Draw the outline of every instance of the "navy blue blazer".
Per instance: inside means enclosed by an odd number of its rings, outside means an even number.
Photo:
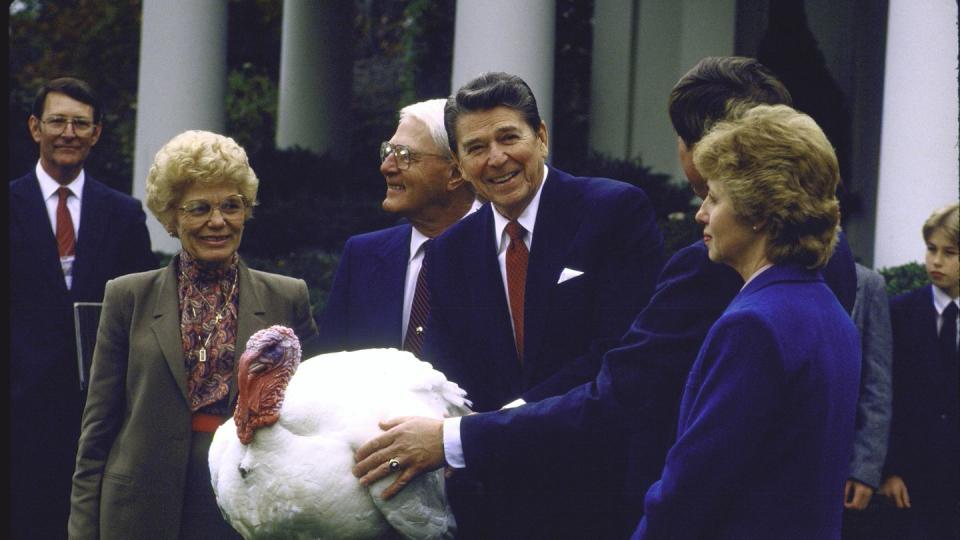
[[[628,439],[625,469],[614,472],[622,479],[620,506],[610,510],[619,514],[620,539],[634,529],[643,512],[643,498],[651,483],[660,476],[666,451],[674,439],[678,406],[685,379],[710,329],[742,287],[743,281],[735,271],[725,265],[712,263],[701,240],[676,253],[665,265],[654,294],[646,308],[640,312],[618,346],[604,354],[602,368],[595,380],[572,390],[563,396],[550,398],[507,411],[464,417],[460,425],[466,467],[481,477],[499,473],[509,467],[530,471],[563,460],[569,455],[580,458],[571,448],[571,441],[597,441],[595,447],[577,450],[599,453],[597,459],[605,459],[610,448],[623,443],[617,439],[622,431]],[[828,284],[838,298],[855,297],[856,279],[844,279],[855,273],[853,256],[842,234],[828,265],[837,269],[826,273]]]
[[[522,366],[517,357],[508,305],[497,258],[492,207],[488,203],[450,228],[435,240],[429,257],[431,304],[423,357],[467,391],[475,411],[495,410],[537,388],[540,395],[557,395],[597,375],[599,357],[576,361],[592,348],[610,348],[623,333],[635,315],[649,300],[662,260],[663,241],[649,200],[640,188],[608,179],[575,177],[552,167],[542,190],[529,259],[525,297],[524,357]],[[564,268],[582,271],[582,275],[557,283]]]
[[[337,351],[387,347],[402,348],[402,335],[403,299],[412,227],[409,223],[351,237],[346,242],[325,308],[318,319],[319,335],[315,345],[305,348],[305,354],[316,354]]]
[[[956,459],[960,452],[960,425],[957,418],[958,392],[956,379],[944,370],[940,363],[937,350],[937,314],[933,303],[932,284],[897,296],[891,300],[890,309],[893,338],[893,416],[888,454],[884,472],[885,476],[898,475],[903,478],[914,505],[942,504],[944,500],[956,500],[960,477]]]
[[[157,262],[152,250],[140,201],[103,185],[87,175],[82,194],[82,212],[76,246],[72,288],[67,290],[59,260],[56,240],[34,171],[9,183],[10,287],[10,376],[12,440],[18,441],[13,447],[13,476],[15,515],[21,516],[16,522],[31,526],[30,535],[45,537],[43,526],[50,524],[54,538],[63,536],[69,507],[70,479],[74,468],[83,398],[79,384],[72,305],[76,301],[102,302],[106,281],[121,275],[156,268]]]
[[[751,538],[839,539],[844,485],[852,451],[860,368],[860,341],[855,326],[817,272],[789,265],[775,265],[749,282],[711,328],[689,374],[680,405],[677,440],[669,451],[661,479],[654,484],[646,496],[645,515],[633,537],[641,539],[692,538],[738,539]]]

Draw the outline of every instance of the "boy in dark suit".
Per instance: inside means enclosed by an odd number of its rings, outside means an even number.
[[[958,247],[958,203],[953,203],[934,212],[924,224],[922,231],[926,246],[925,265],[932,284],[900,295],[891,300],[894,369],[893,420],[884,481],[879,492],[891,498],[897,508],[911,510],[905,517],[905,529],[902,538],[930,540],[960,538],[960,476],[956,459],[960,454],[960,426],[958,416],[958,393],[957,316],[960,291],[960,257]]]

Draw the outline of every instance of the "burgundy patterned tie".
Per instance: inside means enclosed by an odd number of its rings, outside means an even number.
[[[426,322],[429,314],[430,296],[426,281],[427,275],[426,268],[427,254],[432,240],[428,240],[423,245],[423,257],[417,279],[406,335],[404,340],[403,349],[412,352],[415,356],[420,357],[423,345]]]
[[[514,324],[515,341],[519,361],[523,362],[524,324],[524,306],[525,286],[529,252],[523,240],[526,230],[515,221],[511,221],[506,228],[508,234],[511,240],[506,253],[506,266],[509,302]]]
[[[60,187],[58,190],[59,199],[56,214],[56,236],[58,247],[58,252],[60,257],[73,255],[75,251],[75,237],[74,228],[71,216],[66,204],[67,198],[71,193],[70,189],[65,187]]]

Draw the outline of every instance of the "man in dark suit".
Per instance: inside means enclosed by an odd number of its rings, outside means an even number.
[[[475,411],[493,411],[518,400],[535,400],[562,392],[597,375],[599,357],[584,356],[590,349],[603,350],[616,342],[638,310],[648,301],[662,260],[662,240],[649,199],[640,188],[609,179],[572,176],[545,163],[548,151],[548,132],[538,113],[535,97],[521,78],[503,73],[484,74],[463,86],[447,103],[445,122],[451,146],[466,178],[489,204],[455,225],[437,240],[428,259],[432,305],[424,351],[425,359],[466,390]],[[480,522],[489,537],[556,536],[598,516],[604,497],[587,492],[602,489],[599,479],[587,491],[585,474],[573,481],[585,488],[582,499],[567,497],[557,500],[559,477],[549,474],[532,474],[521,478],[511,474],[484,479],[485,503],[489,505]],[[480,535],[476,528],[462,520],[465,535]]]
[[[438,432],[436,423],[419,419],[402,419],[382,425],[390,431],[359,449],[355,472],[367,483],[389,472],[385,461],[397,456],[406,470],[384,494],[390,496],[419,472],[444,464],[459,466],[481,478],[501,474],[543,470],[557,464],[574,469],[582,467],[576,460],[592,459],[579,452],[585,440],[598,441],[595,446],[625,445],[627,461],[617,473],[622,480],[620,507],[611,509],[614,530],[603,535],[616,539],[629,535],[643,515],[643,498],[652,482],[660,476],[666,451],[673,442],[684,381],[709,329],[743,286],[743,279],[729,267],[709,261],[704,243],[699,241],[675,253],[662,270],[650,303],[638,314],[618,345],[603,356],[599,374],[592,382],[578,386],[562,396],[549,398],[505,411],[447,419]],[[724,118],[731,106],[747,104],[791,104],[789,92],[766,67],[749,58],[724,57],[703,59],[678,81],[670,96],[670,116],[678,136],[678,149],[685,172],[695,194],[706,196],[706,183],[690,160],[693,147],[715,121]],[[823,276],[848,312],[853,308],[856,286],[854,260],[842,236]],[[413,449],[400,450],[401,445],[409,443],[411,435],[421,438]]]
[[[65,536],[72,474],[74,468],[83,400],[80,384],[72,307],[74,302],[102,302],[106,281],[123,274],[156,268],[157,262],[152,251],[141,202],[99,183],[84,172],[84,162],[102,132],[102,113],[99,101],[87,83],[73,78],[58,78],[47,83],[38,91],[27,126],[39,146],[40,158],[35,170],[9,183],[11,296],[10,309],[11,349],[10,359],[12,479],[10,498],[12,502],[12,530],[14,538],[59,538]]]
[[[414,301],[427,241],[437,236],[466,214],[476,202],[471,187],[464,181],[450,151],[443,123],[444,99],[434,99],[413,104],[401,109],[398,127],[392,138],[380,146],[381,171],[387,183],[383,209],[406,219],[406,223],[386,229],[351,237],[346,242],[328,301],[318,321],[319,337],[316,343],[305,344],[305,358],[317,353],[380,347],[405,348],[419,355],[426,320],[418,321]],[[412,310],[414,325],[410,324]]]

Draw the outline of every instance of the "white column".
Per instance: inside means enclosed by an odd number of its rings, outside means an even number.
[[[702,58],[708,56],[728,56],[734,52],[735,0],[640,0],[634,81],[635,94],[630,118],[632,123],[631,157],[641,157],[644,164],[656,171],[670,173],[678,180],[686,181],[676,152],[676,138],[667,110],[669,93],[680,77]]]
[[[546,124],[549,132],[552,127],[555,32],[555,2],[548,0],[526,0],[520,3],[513,0],[457,0],[456,12],[451,92],[483,72],[501,71],[519,76],[529,85],[535,96],[541,117]]]
[[[634,0],[607,0],[594,3],[594,25],[591,67],[591,97],[589,142],[591,149],[611,157],[622,159],[630,157],[631,126],[630,115],[626,113],[632,109],[633,90],[635,25],[637,21],[634,11]]]
[[[934,209],[958,200],[958,138],[957,25],[958,9],[955,1],[931,0],[919,4],[911,0],[890,0],[888,18],[875,245],[874,266],[880,268],[923,260],[924,250],[921,232],[922,224]]]
[[[349,148],[348,128],[352,74],[351,50],[352,2],[348,0],[283,0],[281,59],[279,77],[279,95],[276,143],[278,148],[300,147],[319,153],[327,152],[342,153]]]
[[[675,135],[666,110],[669,92],[680,77],[703,57],[732,55],[734,46],[736,0],[605,0],[595,4],[592,67],[590,138],[592,149],[616,158],[639,158],[655,171],[671,174],[679,181],[685,179],[677,157]]]
[[[187,1],[144,0],[142,15],[133,189],[134,196],[142,200],[145,196],[145,180],[154,156],[161,146],[174,136],[188,129],[202,129],[223,133],[225,122],[227,3],[223,0]],[[170,237],[156,219],[147,212],[153,251],[173,253],[179,250],[179,241]]]

